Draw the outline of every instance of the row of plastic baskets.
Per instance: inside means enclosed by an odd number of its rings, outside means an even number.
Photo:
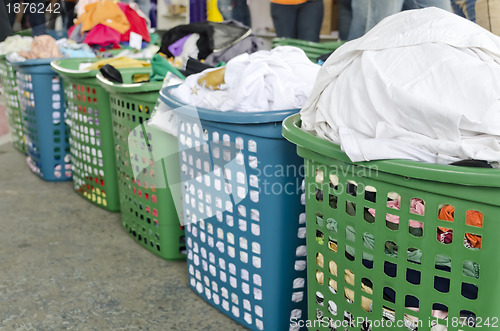
[[[185,258],[185,241],[184,230],[180,224],[166,177],[166,160],[162,159],[162,149],[176,148],[176,141],[174,137],[146,125],[147,120],[149,119],[157,101],[162,82],[133,83],[133,79],[136,74],[150,73],[150,67],[140,69],[120,70],[124,84],[115,83],[98,74],[97,78],[99,82],[109,93],[110,108],[112,116],[112,124],[114,137],[118,185],[120,196],[120,207],[123,227],[138,242],[152,252],[166,259],[180,259]],[[171,162],[176,168],[175,172],[179,172],[178,160]]]
[[[26,142],[28,164],[33,172],[45,180],[52,181],[63,181],[72,179],[69,143],[69,133],[65,121],[65,109],[63,91],[61,79],[50,67],[50,59],[36,59],[10,63],[15,67],[17,83],[19,90],[19,103],[23,119],[23,126]]]
[[[338,146],[302,131],[299,116],[294,116],[284,120],[283,135],[297,146],[298,154],[306,160],[306,213],[307,221],[309,318],[328,322],[338,329],[367,330],[367,322],[371,322],[371,330],[406,329],[430,330],[434,323],[441,324],[431,330],[464,330],[470,330],[485,326],[489,328],[498,324],[500,301],[498,294],[500,285],[499,248],[500,224],[497,220],[500,210],[500,177],[495,169],[482,169],[420,163],[411,161],[392,160],[352,163]],[[324,323],[313,330],[330,330]]]
[[[0,81],[5,93],[5,98],[6,112],[13,145],[15,149],[24,154],[26,151],[25,141],[23,127],[23,118],[19,103],[18,91],[16,79],[16,71],[6,59],[5,54],[0,57]]]
[[[188,253],[187,259],[190,287],[204,299],[224,313],[252,330],[290,330],[290,319],[306,318],[305,273],[305,220],[304,207],[301,203],[301,159],[297,157],[294,146],[281,137],[281,121],[288,115],[299,110],[250,113],[222,112],[196,108],[182,104],[170,95],[171,87],[163,89],[159,99],[170,107],[177,116],[177,131],[181,166],[182,194]]]
[[[116,167],[112,123],[108,92],[97,83],[96,76],[99,70],[80,70],[80,64],[98,61],[96,59],[66,59],[53,61],[50,66],[63,78],[67,119],[70,129],[70,147],[72,159],[73,180],[75,192],[98,206],[111,211],[116,211],[120,209],[119,195],[116,174]]]
[[[341,46],[345,42],[343,41],[314,42],[296,39],[288,38],[274,38],[272,41],[273,48],[277,46],[294,46],[300,48],[305,52],[309,59],[315,62],[318,57],[325,54],[329,53],[335,50]]]

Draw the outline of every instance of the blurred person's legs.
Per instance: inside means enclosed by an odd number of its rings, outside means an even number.
[[[411,9],[417,9],[429,7],[435,7],[443,9],[451,12],[452,11],[451,2],[450,0],[404,0],[404,4],[403,8],[404,10]]]
[[[8,22],[9,20],[11,27],[15,23],[17,15],[15,11],[12,9],[14,4],[14,3],[19,2],[16,0],[2,0],[6,8],[6,12],[8,16]]]
[[[68,29],[73,25],[73,21],[76,17],[75,11],[76,1],[64,0],[62,0],[62,10],[63,28],[67,30]]]
[[[424,8],[432,6],[451,11],[451,5],[450,0],[367,0],[352,0],[352,19],[351,26],[348,37],[348,40],[356,39],[362,36],[385,18],[394,14],[398,13],[403,10]]]
[[[29,12],[28,16],[30,25],[32,29],[33,36],[41,35],[46,33],[45,22],[45,0],[30,0],[28,5],[31,7],[25,11]]]
[[[24,4],[18,0],[4,0],[5,3],[8,9],[7,12],[9,19],[10,24],[14,33],[22,30],[22,23],[24,12]],[[14,5],[19,3],[19,7],[15,6]],[[16,8],[20,8],[17,11]]]
[[[286,5],[271,3],[271,14],[276,32],[278,37],[291,38],[318,42],[319,38],[323,16],[323,11],[324,9],[322,0],[311,0],[297,5]]]
[[[347,40],[349,34],[350,26],[351,28],[352,15],[351,0],[338,0],[339,15],[338,20],[339,28],[338,26],[339,34],[339,38],[342,40]]]
[[[452,10],[453,8],[454,14],[455,13],[460,16],[468,19],[474,22],[476,21],[475,8],[475,6],[476,0],[451,0]]]
[[[249,8],[246,0],[234,0],[234,4],[232,16],[233,19],[243,24],[248,27],[251,27],[251,16]]]
[[[352,0],[352,18],[350,31],[347,39],[350,40],[358,38],[362,36],[382,20],[386,17],[402,11],[404,0]]]
[[[316,42],[320,42],[320,32],[323,19],[324,7],[323,0],[310,0],[298,6],[302,6],[301,7],[298,12],[297,17],[297,35],[299,39]]]
[[[276,32],[277,37],[290,38],[296,39],[298,37],[297,32],[297,19],[298,9],[300,5],[286,5],[271,3],[271,14]]]
[[[221,14],[224,20],[229,20],[233,18],[233,0],[217,0],[217,7]]]
[[[61,5],[58,0],[51,0],[48,4],[46,10],[46,28],[50,30],[55,30],[56,19],[60,16],[62,15]]]

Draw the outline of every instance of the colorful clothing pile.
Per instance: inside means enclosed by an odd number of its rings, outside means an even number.
[[[247,27],[235,21],[228,21],[223,23],[209,22],[200,22],[176,26],[165,33],[162,38],[162,44],[159,51],[169,57],[175,58],[176,62],[184,68],[188,59],[202,60],[209,65],[214,66],[221,62],[226,62],[240,54],[247,53],[253,53],[264,48],[264,44],[261,39],[253,35],[251,30]]]

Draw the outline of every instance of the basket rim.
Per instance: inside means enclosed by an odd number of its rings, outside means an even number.
[[[379,160],[358,162],[352,162],[346,154],[342,151],[340,146],[329,141],[318,137],[306,131],[301,129],[301,122],[300,113],[289,117],[284,120],[282,128],[282,134],[286,139],[295,144],[300,148],[325,156],[331,159],[339,160],[360,167],[402,176],[406,178],[411,178],[432,181],[443,183],[471,186],[490,187],[500,187],[500,174],[499,169],[483,168],[476,168],[438,164],[434,164],[410,160],[396,159]]]
[[[48,65],[50,65],[51,62],[56,59],[61,59],[59,58],[49,58],[47,59],[31,59],[29,60],[12,62],[7,59],[8,62],[12,65],[17,67],[28,66]]]
[[[163,82],[161,81],[137,83],[116,83],[111,81],[106,78],[99,72],[96,76],[98,84],[110,92],[119,93],[138,94],[148,92],[154,92],[158,93],[162,86]],[[129,71],[136,70],[141,71],[140,68],[128,68],[123,71]]]
[[[280,122],[280,123],[288,116],[298,113],[300,109],[292,109],[272,111],[253,112],[221,111],[208,109],[185,104],[174,97],[170,95],[170,91],[178,87],[180,85],[174,85],[163,88],[160,92],[159,100],[170,106],[174,109],[174,113],[184,116],[197,117],[203,120],[232,124],[258,124]]]
[[[79,70],[75,69],[71,69],[67,67],[68,64],[76,62],[81,63],[83,59],[88,62],[95,62],[101,59],[97,58],[70,58],[66,59],[59,59],[51,61],[50,64],[53,70],[60,74],[65,75],[69,77],[76,78],[91,78],[95,77],[99,70],[89,70],[85,69]]]

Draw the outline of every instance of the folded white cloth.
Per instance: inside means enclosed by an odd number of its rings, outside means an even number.
[[[320,72],[311,96],[301,112],[302,128],[313,131],[319,136],[339,144],[353,162],[378,159],[409,159],[434,163],[448,163],[461,159],[476,159],[499,162],[500,156],[500,38],[471,22],[449,12],[435,8],[426,8],[418,10],[405,11],[387,18],[362,37],[342,46],[327,59]]]

